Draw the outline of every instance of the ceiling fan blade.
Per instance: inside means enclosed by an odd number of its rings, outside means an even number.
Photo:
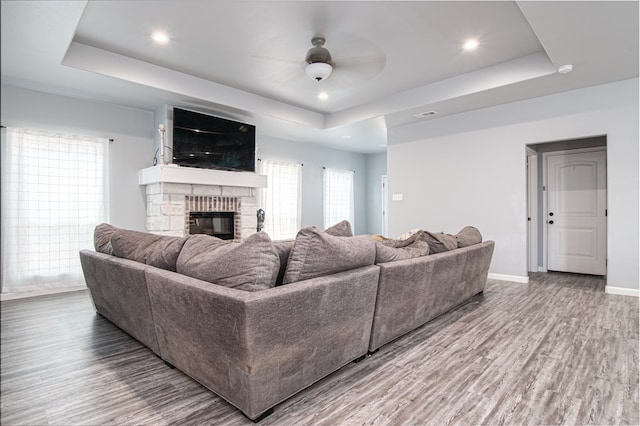
[[[386,56],[382,55],[369,55],[365,56],[346,57],[335,60],[335,66],[334,73],[329,77],[344,87],[353,86],[358,85],[373,78],[383,71],[386,64]]]
[[[382,64],[382,65],[386,64],[386,56],[382,55],[367,55],[365,56],[348,57],[338,58],[335,59],[336,66],[345,67],[363,66],[367,65]]]
[[[261,55],[252,55],[252,59],[253,58],[260,60],[275,62],[288,64],[297,65],[301,65],[303,61],[299,60],[295,60],[280,58],[273,57]]]
[[[308,78],[304,72],[300,72],[302,73],[297,73],[294,75],[292,75],[288,78],[280,83],[281,85],[286,87],[289,86],[296,86],[300,84],[302,82],[306,81]]]

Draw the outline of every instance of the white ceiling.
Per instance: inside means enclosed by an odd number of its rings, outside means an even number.
[[[2,1],[2,84],[6,84],[152,110],[166,104],[190,107],[256,124],[259,133],[302,142],[320,143],[336,148],[368,153],[385,150],[387,128],[568,90],[638,77],[638,2],[443,1],[89,1]],[[304,74],[304,58],[313,35],[323,35],[336,67],[331,77],[318,83]],[[149,35],[157,29],[166,31],[171,39],[167,45],[153,44]],[[481,45],[473,52],[463,51],[462,44],[467,38],[477,38]],[[563,75],[556,73],[558,65],[574,64],[574,72]],[[414,114],[434,110],[435,117],[418,119]],[[324,102],[316,97],[321,90],[330,96]]]

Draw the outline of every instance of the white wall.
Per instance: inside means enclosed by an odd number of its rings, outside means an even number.
[[[526,212],[526,145],[531,144],[602,135],[607,135],[608,185],[608,263],[607,288],[639,290],[639,240],[638,233],[639,213],[639,139],[638,78],[625,81],[558,94],[390,129],[387,154],[390,194],[403,193],[404,201],[390,201],[389,232],[394,235],[415,227],[453,233],[466,225],[478,226],[485,239],[496,240],[496,248],[490,272],[525,279],[527,275]]]
[[[367,159],[365,154],[337,150],[323,147],[318,145],[298,143],[258,134],[257,139],[258,158],[279,161],[299,163],[303,164],[302,171],[302,226],[313,226],[323,227],[323,167],[355,171],[355,216],[354,233],[363,234],[368,232],[367,215]]]
[[[129,229],[145,230],[145,214],[146,204],[144,190],[138,185],[137,170],[151,166],[154,152],[154,124],[152,112],[104,103],[67,97],[3,85],[1,95],[1,122],[4,127],[20,127],[108,138],[114,140],[109,147],[109,167],[110,203],[109,220],[113,225]]]

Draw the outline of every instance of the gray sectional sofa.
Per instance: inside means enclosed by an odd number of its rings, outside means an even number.
[[[311,227],[302,229],[294,241],[273,242],[261,231],[237,244],[207,236],[165,237],[101,225],[95,230],[96,251],[83,250],[80,254],[84,274],[96,311],[146,346],[168,363],[176,367],[237,407],[250,419],[257,420],[270,413],[274,406],[352,361],[359,359],[484,290],[494,244],[491,240],[426,256],[443,234],[419,233],[403,241],[376,241],[369,236],[352,236],[349,224],[344,222],[324,231]]]

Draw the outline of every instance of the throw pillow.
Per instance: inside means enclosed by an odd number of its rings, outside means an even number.
[[[103,223],[96,226],[94,230],[94,247],[96,252],[104,253],[106,254],[113,255],[113,250],[111,242],[111,238],[113,234],[118,228],[106,223]]]
[[[418,228],[414,228],[407,232],[397,237],[399,238],[396,239],[400,240],[404,240],[409,238],[417,233],[422,232],[422,230]]]
[[[482,242],[482,236],[479,230],[472,226],[466,226],[455,236],[457,241],[457,245],[459,248],[473,245],[478,244]]]
[[[350,222],[346,220],[344,220],[324,230],[328,234],[335,236],[351,237],[353,234]]]
[[[274,286],[279,271],[280,259],[269,236],[264,231],[253,234],[239,242],[232,242],[201,234],[191,236],[185,244],[178,258],[177,265],[177,272],[181,274],[219,285],[246,291],[256,291],[270,288]]]
[[[111,237],[111,243],[114,255],[119,257],[128,259],[160,268],[171,271],[176,271],[176,262],[179,254],[187,238],[164,236],[142,232],[127,230],[116,230]]]
[[[284,284],[295,282],[344,271],[375,263],[375,242],[368,236],[364,235],[353,237],[334,236],[313,226],[301,229],[297,234],[293,248],[290,255],[283,280]]]

